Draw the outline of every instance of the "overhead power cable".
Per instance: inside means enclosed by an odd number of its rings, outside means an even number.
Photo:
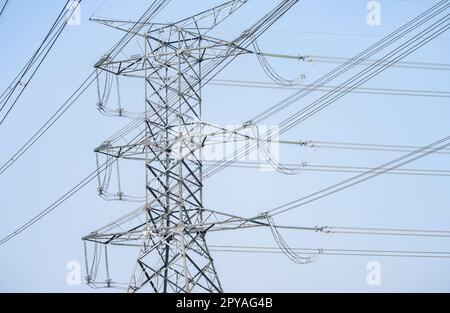
[[[97,172],[97,171],[98,170],[94,171]]]
[[[383,38],[387,35],[379,34],[381,35],[375,34],[354,33],[338,32],[331,32],[309,31],[304,31],[281,29],[272,29],[267,31],[270,33],[277,33],[296,34],[305,35],[320,36],[343,37],[349,37],[372,38]],[[220,29],[225,30],[235,30],[239,28],[227,27],[220,27]],[[439,37],[438,40],[450,40],[450,38],[446,37]],[[412,0],[404,0],[409,2]]]
[[[47,207],[21,226],[0,240],[0,246],[3,245],[24,231],[29,228],[49,214],[74,195],[82,189],[93,180],[97,177],[98,174],[106,170],[109,164],[105,162],[98,168],[93,171],[84,178],[50,205]],[[109,162],[115,163],[115,159],[114,159]]]
[[[399,96],[426,97],[439,98],[450,98],[450,91],[428,90],[403,89],[383,88],[362,88],[356,88],[350,93],[378,95]],[[305,84],[296,84],[289,86],[282,86],[270,82],[260,81],[229,80],[222,80],[219,79],[211,81],[210,85],[233,87],[255,88],[262,89],[296,90],[300,90],[308,85]],[[315,88],[316,91],[327,92],[337,89],[337,86],[330,86],[326,85]]]
[[[139,30],[143,28],[149,20],[150,20],[154,17],[168,5],[172,0],[155,0],[134,25],[128,31],[125,36],[124,36],[106,53],[105,58],[107,57],[112,59],[116,57],[125,46],[135,37]]]
[[[264,141],[271,143],[282,145],[302,146],[316,150],[319,149],[332,149],[341,150],[364,151],[387,152],[403,153],[407,152],[411,152],[421,148],[421,146],[415,145],[382,144],[376,143],[346,142],[311,140],[282,140],[274,138],[270,138]],[[235,142],[247,142],[252,140],[256,141],[258,140],[262,141],[262,139],[244,134],[241,138],[232,140]],[[443,149],[435,154],[450,154],[450,149]],[[213,143],[216,144],[226,144],[228,140],[219,140]],[[228,131],[226,128],[222,128],[224,134]]]
[[[353,68],[358,64],[372,57],[382,50],[391,45],[416,29],[421,25],[425,23],[437,15],[449,8],[448,2],[444,0],[434,6],[413,19],[396,30],[384,38],[331,71],[313,82],[306,87],[299,93],[293,95],[281,103],[274,105],[268,109],[257,115],[251,120],[258,122],[263,117],[268,115],[282,107],[284,108],[284,103],[298,96],[303,97],[315,90],[315,88],[327,84],[337,77]],[[382,58],[380,61],[386,63]]]
[[[373,228],[351,227],[340,227],[333,226],[329,227],[325,227],[327,233],[328,231],[334,234],[353,235],[395,236],[416,237],[429,237],[446,238],[450,238],[450,231],[434,230],[412,229],[404,229],[382,228]]]
[[[369,80],[387,69],[389,66],[388,64],[380,68],[375,68],[375,72],[365,71],[361,72],[343,85],[309,105],[305,108],[298,112],[281,123],[282,132],[285,132],[302,122],[341,98],[349,92],[360,86]],[[450,20],[448,16],[441,19],[405,45],[400,49],[388,54],[389,63],[394,63],[400,59],[405,57],[432,40],[437,36],[447,31],[450,27],[448,21]],[[342,88],[346,91],[341,92]]]
[[[377,169],[386,168],[384,171],[392,170],[430,154],[446,148],[450,146],[450,136],[424,147],[417,151],[392,161],[372,170],[310,195],[299,199],[269,211],[263,214],[272,218],[277,215],[281,214],[294,209],[298,207],[345,189],[374,177],[378,176],[382,172],[376,172]],[[79,191],[90,182],[96,178],[98,174],[106,170],[109,165],[108,162],[115,162],[115,158],[100,165],[100,167],[92,172],[83,180],[48,207],[22,226],[7,236],[0,240],[0,246],[6,243],[43,218]],[[309,262],[313,259],[306,257],[303,261]],[[400,163],[397,161],[408,159]],[[344,234],[345,228],[341,228]]]
[[[63,103],[43,125],[20,147],[0,168],[0,176],[5,172],[16,162],[47,132],[49,128],[53,126],[61,117],[86,91],[95,81],[98,75],[94,70],[83,82],[67,100]]]
[[[300,231],[305,231],[325,234],[356,235],[396,236],[417,237],[429,237],[450,238],[450,230],[410,229],[390,228],[386,227],[382,228],[368,227],[328,226],[330,225],[322,226],[295,226],[279,225],[273,222],[273,227],[278,229]],[[250,222],[253,219],[249,219]]]
[[[264,119],[284,109],[291,104],[305,96],[314,90],[307,87],[302,91],[290,97],[260,114],[255,118],[251,121],[260,121],[257,119]],[[407,28],[403,29],[405,26],[399,29],[403,31],[399,33],[402,35],[411,31],[419,25],[419,24],[424,22],[423,18],[425,15],[428,20],[437,14],[448,8],[448,3],[447,6],[439,9],[437,13],[431,8],[428,13],[432,13],[431,17],[426,16],[426,11],[420,18],[416,18],[412,24],[410,23],[406,24]],[[326,75],[311,85],[317,86],[317,82],[321,82],[324,78],[330,80],[337,76],[337,75],[342,73],[335,74],[333,70],[332,72]],[[232,162],[224,160],[223,165],[217,168],[214,172],[220,171],[221,169],[226,167],[228,165]],[[392,41],[400,38],[400,35],[398,34],[399,30],[393,33],[397,36],[392,39],[383,45],[392,43]],[[358,60],[362,60],[361,54],[368,54],[364,52],[354,58]],[[442,2],[433,8],[437,9],[439,5],[446,4]],[[255,144],[252,149],[246,151],[251,151],[257,148]],[[340,67],[344,67],[343,72],[349,70],[343,66]],[[331,79],[326,77],[332,74]],[[347,88],[347,92],[349,92],[351,88]],[[369,55],[369,56],[373,54],[373,50]],[[349,68],[353,67],[350,63]],[[370,52],[370,48],[366,50]],[[334,93],[330,92],[328,95]],[[384,61],[381,58],[380,61]],[[297,99],[296,96],[300,96]],[[307,110],[310,106],[306,108]],[[386,41],[382,40],[381,42]]]
[[[86,80],[82,83],[68,99],[41,127],[17,152],[13,154],[11,158],[0,167],[0,176],[21,157],[24,153],[28,151],[31,147],[67,110],[86,90],[98,77],[99,74],[94,71],[89,74]],[[169,0],[156,0],[139,20],[143,22],[147,21],[154,16],[166,5],[171,1]],[[118,46],[130,41],[134,35],[127,33],[112,47],[109,53],[111,54]],[[3,95],[0,98],[2,100]]]
[[[448,30],[448,15],[427,28],[383,57],[378,61],[387,65],[380,67],[372,65],[367,69],[360,72],[332,91],[292,115],[280,123],[280,128],[279,133],[282,134],[341,98],[346,94],[357,88],[370,79],[387,69],[389,65],[397,62],[433,39],[438,35]],[[315,90],[308,87],[303,90],[291,96],[258,115],[246,124],[249,125],[262,121],[286,108]],[[404,26],[395,32],[395,36],[390,41],[399,39],[399,33],[404,36],[404,31],[408,33],[436,15],[448,9],[450,6],[447,1],[441,1],[438,6],[446,5],[443,7],[439,7],[437,12],[432,11],[432,17],[426,16],[425,22],[422,17],[414,19],[414,23],[408,23],[405,31]],[[328,82],[335,77],[348,70],[351,64],[337,73],[331,72],[310,85],[316,87],[320,84]],[[225,159],[221,164],[217,164],[215,169],[210,169],[206,175],[212,175],[229,165],[234,161]],[[245,155],[258,148],[258,144],[254,144],[250,149],[244,147],[238,152]],[[369,55],[365,52],[361,53],[367,57],[373,54],[369,47]],[[354,58],[361,60],[361,54]],[[234,158],[236,154],[235,152],[232,157]],[[377,51],[381,48],[377,46]],[[243,157],[239,155],[238,159]],[[389,42],[382,45],[390,44]],[[386,60],[390,60],[388,64]]]
[[[391,67],[408,69],[427,70],[450,71],[450,64],[442,63],[421,62],[403,61],[404,62],[399,62]],[[312,57],[315,62],[321,63],[338,64],[342,64],[349,61],[353,62],[357,62],[357,60],[350,61],[352,60],[348,57],[326,56],[316,55]],[[370,65],[378,62],[374,59],[368,59],[361,62],[356,63],[362,65]],[[381,67],[384,64],[380,64]]]
[[[304,55],[294,55],[266,52],[262,51],[257,47],[254,52],[257,56],[276,58],[287,59],[306,62],[307,63],[312,63],[343,64],[347,62],[353,63],[356,65],[364,66],[371,65],[378,62],[376,59],[354,60],[348,57],[333,56],[313,55],[306,54]],[[450,71],[450,64],[446,63],[427,62],[409,61],[401,61],[391,66],[394,68],[412,69],[423,70],[427,70]]]
[[[51,205],[37,215],[22,226],[1,240],[0,241],[1,246],[28,228],[54,210],[80,190],[111,165],[106,162],[90,174]],[[255,24],[249,32],[252,34],[253,38],[257,38],[291,7],[299,0],[291,0],[288,4],[282,3]],[[124,44],[128,40],[132,40],[127,35],[131,32],[130,30],[125,37],[121,39],[117,45],[111,49],[107,56],[111,57],[115,52],[116,48]],[[247,46],[254,40],[249,37],[245,37],[240,43]],[[160,10],[162,5],[167,4],[168,1],[158,1],[154,2],[160,5],[156,6],[156,10]],[[231,60],[224,65],[221,59],[218,65],[226,66]],[[144,25],[143,21],[135,24],[135,25]],[[115,162],[119,156],[116,157],[110,162]],[[234,59],[238,55],[233,55],[230,59]],[[147,17],[149,18],[154,15],[151,14]],[[148,11],[143,15],[148,15]],[[214,75],[209,78],[213,79]],[[122,153],[126,153],[126,151],[122,151]],[[153,8],[154,4],[150,7]]]
[[[93,180],[98,177],[98,175],[106,170],[109,166],[117,161],[117,159],[109,159],[90,173],[83,179],[49,206],[40,212],[31,219],[11,233],[0,240],[0,247],[39,221],[53,211],[70,198],[82,189]],[[156,0],[149,9],[144,14],[148,19],[161,10],[163,6],[167,4],[170,0]],[[132,39],[134,35],[132,34],[130,39],[130,33],[127,33],[110,51],[112,54],[116,47],[125,43]],[[87,87],[95,81],[97,77],[95,70],[84,83],[89,82]]]
[[[381,250],[359,249],[333,249],[329,248],[325,249],[319,248],[291,248],[293,252],[304,255],[315,256],[341,256],[364,257],[384,257],[407,258],[447,259],[450,259],[450,252],[444,251],[416,251],[394,250]],[[279,247],[257,246],[250,246],[230,245],[226,246],[220,245],[210,245],[210,251],[218,252],[239,253],[266,254],[285,254]]]
[[[258,44],[256,40],[253,44],[254,48],[256,52],[257,58],[261,66],[269,78],[279,86],[291,86],[306,78],[305,74],[301,74],[297,77],[291,79],[287,79],[278,74],[275,70],[270,64],[266,58],[264,53],[262,53]]]
[[[422,148],[418,146],[406,145],[382,144],[366,143],[344,142],[324,141],[320,141],[312,140],[310,141],[306,141],[304,144],[312,148],[325,149],[350,150],[363,151],[391,152],[396,152],[400,153],[411,152]],[[450,149],[443,149],[434,153],[438,154],[450,154]]]
[[[292,210],[336,193],[340,191],[344,190],[378,176],[389,171],[394,170],[422,158],[435,152],[450,147],[450,135],[437,141],[414,152],[412,152],[401,157],[381,165],[380,166],[328,187],[322,189],[318,191],[285,204],[270,210],[264,214],[271,216],[278,215]]]
[[[67,1],[63,8],[54,22],[51,28],[37,49],[27,63],[17,75],[13,81],[0,96],[0,126],[4,122],[16,104],[45,60],[63,31],[67,25],[67,17],[72,15],[80,4],[82,0],[78,0],[75,6],[69,5],[70,1]]]
[[[267,219],[269,227],[273,237],[279,248],[282,253],[289,259],[293,262],[297,264],[308,264],[317,261],[320,256],[320,253],[314,254],[305,254],[299,253],[290,247],[284,239],[275,224],[272,217],[268,217]]]
[[[342,64],[348,62],[352,62],[358,65],[371,65],[377,62],[377,59],[355,60],[349,57],[333,56],[318,55],[304,54],[305,55],[299,54],[297,55],[268,52],[261,51],[260,49],[255,49],[254,53],[260,56],[282,59],[301,61],[308,63],[323,63]],[[450,64],[446,63],[427,62],[411,61],[402,61],[391,66],[395,68],[400,68],[421,70],[450,71]]]
[[[282,166],[288,169],[296,169],[301,168],[302,171],[323,172],[353,173],[364,173],[367,171],[372,169],[374,167],[350,166],[328,165],[304,164],[293,164],[281,163]],[[383,174],[397,175],[420,176],[450,177],[450,170],[430,169],[399,169],[389,171]],[[266,169],[270,168],[269,164],[261,162],[242,161],[238,161],[229,166],[232,168],[241,168],[262,169]],[[208,160],[202,162],[205,166],[205,167],[215,163],[214,161],[206,161]],[[378,170],[382,171],[383,169]]]
[[[114,165],[121,156],[122,155],[118,155],[117,158],[109,158],[103,163],[98,163],[97,168],[91,172],[84,178],[78,183],[60,197],[50,205],[36,215],[21,226],[0,240],[0,246],[6,243],[11,240],[24,231],[29,228],[52,212],[69,199],[81,190],[87,185],[95,179],[99,177],[100,174],[104,172],[110,168],[110,166]],[[121,150],[121,154],[126,154],[128,149]],[[92,79],[91,83],[96,80],[95,75]],[[133,141],[136,137],[132,139]]]
[[[9,2],[9,0],[5,0],[5,1],[3,5],[0,10],[0,17],[2,16]]]

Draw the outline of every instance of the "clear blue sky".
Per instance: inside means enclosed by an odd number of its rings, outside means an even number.
[[[214,257],[225,290],[230,292],[379,291],[450,291],[450,264],[448,260],[439,260],[325,256],[312,265],[297,265],[280,255],[229,254],[214,252]],[[96,109],[96,90],[92,88],[28,153],[0,178],[0,236],[4,235],[44,208],[95,168],[94,148],[127,122],[101,116]],[[67,286],[66,281],[66,264],[71,261],[85,262],[81,237],[135,207],[131,204],[103,202],[96,194],[96,186],[91,184],[49,216],[0,249],[0,291],[51,291],[76,292],[93,291],[86,286]],[[429,229],[450,229],[449,177],[430,177],[385,175],[276,218],[279,224],[410,228]],[[285,135],[285,139],[320,140],[415,145],[426,145],[449,134],[450,105],[447,99],[353,94],[345,97]],[[259,40],[260,46],[270,52],[350,57],[428,8],[434,1],[412,1],[382,0],[382,26],[367,26],[367,0],[323,1],[306,0],[301,2]],[[123,35],[119,32],[87,21],[103,0],[85,0],[82,4],[82,25],[67,28],[6,123],[0,127],[0,163],[4,162],[60,105],[87,75],[100,57]],[[209,180],[205,189],[205,206],[213,209],[251,216],[347,178],[353,174],[308,172],[298,176],[287,177],[277,173],[246,169],[227,169]],[[12,0],[0,21],[0,90],[4,90],[42,39],[66,0]],[[229,87],[207,86],[204,92],[204,121],[224,125],[242,123],[265,108],[289,95],[292,91],[246,89]],[[441,239],[346,237],[335,236],[323,241],[302,233],[285,232],[286,239],[292,247],[427,250],[450,251],[450,240]],[[448,71],[424,71],[394,68],[367,83],[367,87],[437,90],[448,90],[450,75]],[[315,164],[375,166],[398,156],[392,153],[366,152],[342,152],[319,150],[312,156]],[[267,0],[253,0],[214,34],[228,38],[264,14],[276,2]],[[207,241],[213,245],[275,245],[268,229],[261,229],[210,235]],[[126,19],[138,17],[151,1],[129,1],[109,0],[97,12],[97,16]],[[244,55],[218,77],[222,79],[267,80],[255,57]],[[449,63],[450,34],[444,35],[408,57],[407,61]],[[159,17],[160,21],[170,21],[214,5],[221,1],[174,1]],[[409,165],[414,168],[449,169],[448,156],[436,155]],[[382,271],[382,285],[369,287],[366,282],[368,261],[379,261]],[[274,66],[287,77],[294,76],[304,69],[296,61],[274,61]],[[129,250],[120,259],[121,274],[126,277],[131,270],[137,251]],[[335,66],[318,63],[308,70],[311,80],[321,76]],[[291,149],[281,152],[282,161],[299,162],[297,151]],[[143,103],[142,95],[129,92],[124,95],[129,102]],[[296,104],[297,110],[306,103]]]

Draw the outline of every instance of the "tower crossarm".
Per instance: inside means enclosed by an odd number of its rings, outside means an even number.
[[[138,26],[136,31],[134,29],[134,34],[144,37],[147,34],[164,32],[166,28],[174,26],[188,30],[193,30],[200,34],[204,35],[213,29],[246,4],[250,0],[232,0],[189,17],[170,23],[161,23],[151,22],[148,20],[140,21],[123,20],[99,18],[91,18],[90,20],[97,23],[123,31],[128,33]]]
[[[135,244],[151,234],[153,236],[166,236],[179,230],[180,225],[176,223],[159,227],[155,227],[155,224],[149,224],[145,222],[145,216],[146,212],[145,207],[141,207],[127,214],[121,218],[87,235],[83,240],[104,244],[117,245],[128,245]],[[250,218],[241,217],[233,214],[202,208],[203,219],[202,222],[183,225],[185,231],[191,233],[202,233],[244,229],[248,228],[269,227],[264,216],[258,216]],[[157,217],[153,221],[158,222]]]

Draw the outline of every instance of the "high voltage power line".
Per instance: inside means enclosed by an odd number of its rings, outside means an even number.
[[[340,191],[344,190],[378,176],[388,171],[397,169],[403,166],[441,150],[450,147],[450,135],[435,142],[416,151],[407,154],[363,173],[341,182],[325,188],[313,193],[265,212],[271,216],[278,215],[292,210],[336,193]]]
[[[365,257],[384,257],[407,258],[419,258],[442,259],[450,259],[450,252],[442,251],[444,252],[436,251],[415,251],[393,250],[348,249],[317,248],[292,248],[295,253],[314,256],[342,256]],[[267,254],[281,254],[285,253],[278,247],[258,246],[239,246],[235,245],[221,246],[212,245],[210,251],[216,252],[233,253]]]
[[[375,168],[369,170],[360,175],[353,177],[342,182],[312,194],[265,212],[262,216],[263,220],[268,215],[273,216],[281,214],[322,198],[370,179],[393,170],[399,167],[417,160],[431,154],[450,147],[450,143],[442,144],[449,141],[450,137],[447,137],[432,144],[423,147],[415,151]],[[0,240],[0,245],[4,244],[28,228],[54,210],[71,197],[96,178],[98,174],[105,171],[108,165],[115,162],[117,159],[103,163],[88,175],[82,181],[76,185],[51,205],[15,231],[9,235]]]
[[[446,71],[450,71],[450,64],[442,63],[417,62],[408,62],[399,62],[392,66],[394,67],[408,69],[429,70]],[[312,57],[315,62],[323,63],[338,64],[342,64],[352,59],[344,57],[328,56],[322,56],[318,55]],[[378,60],[371,59],[367,59],[361,64],[366,65],[374,64]],[[382,65],[384,64],[379,64]]]
[[[419,96],[442,97],[447,97],[449,92],[443,91],[410,90],[392,89],[367,88],[356,88],[349,92],[374,94],[397,95]],[[277,86],[271,84],[251,81],[250,82],[227,80],[213,80],[210,84],[225,85],[252,87],[259,87],[263,88],[267,87],[274,88],[294,88],[298,86],[289,87]],[[40,133],[38,132],[28,140],[0,169],[0,175],[20,157],[27,149],[28,143],[32,141]],[[328,86],[321,84],[315,86],[312,84],[308,85],[302,85],[298,87],[305,87],[300,90],[304,91],[308,89],[314,90],[325,91],[335,90],[337,86]],[[359,60],[358,57],[346,60],[349,62],[343,65],[352,64],[359,64],[359,61],[364,61],[364,59]],[[119,41],[118,45],[122,42],[126,42],[130,40],[128,34]],[[62,114],[57,116],[59,117],[65,113],[64,105],[54,113],[56,114],[62,110]],[[436,67],[439,66],[447,66],[444,64],[432,64],[428,63],[428,66]],[[427,65],[427,63],[409,62],[413,65]],[[41,129],[47,125],[51,119],[48,120],[41,128]],[[83,85],[77,88],[74,94],[76,94],[79,89],[83,87]],[[374,64],[373,59],[370,64]],[[410,65],[405,63],[405,66]],[[390,66],[396,66],[394,64]]]
[[[416,18],[365,51],[354,57],[355,61],[347,62],[309,85],[290,97],[259,114],[249,121],[248,124],[254,124],[259,123],[265,120],[303,98],[319,87],[329,82],[355,66],[355,62],[361,61],[377,52],[396,41],[406,34],[409,33],[438,14],[444,12],[450,5],[446,2],[440,2],[439,4]],[[377,68],[377,64],[369,65],[368,69],[360,72],[345,83],[339,86],[314,102],[291,116],[280,123],[280,134],[282,134],[294,126],[315,114],[343,96],[358,87],[371,78],[385,70],[388,67]],[[404,57],[430,40],[438,34],[448,29],[448,24],[444,24],[437,32],[433,32],[433,28],[437,25],[442,25],[447,18],[445,17],[438,22],[429,27],[424,31],[422,31],[421,36],[415,36],[399,47],[408,47],[412,43],[416,43],[415,48],[410,48],[399,57]],[[220,165],[220,162],[212,172],[214,174],[233,162],[225,159]],[[397,47],[393,52],[388,54],[378,62],[386,65],[388,58],[393,56],[400,51]],[[251,151],[256,149],[257,145],[255,143],[251,149],[243,152],[239,150],[239,158]],[[399,61],[398,57],[389,62],[395,65],[395,61]],[[419,41],[422,37],[429,35],[425,41]],[[363,75],[370,70],[374,71],[367,76]],[[361,78],[361,80],[354,82],[356,78]]]
[[[73,2],[69,0],[66,3],[38,48],[31,57],[4,92],[0,96],[0,126],[4,122],[26,89],[45,60],[63,31],[67,25],[67,18],[72,15],[80,4],[82,0],[77,0],[76,5],[68,5]]]
[[[309,63],[319,63],[340,64],[356,62],[355,64],[360,65],[370,65],[375,64],[379,61],[375,59],[365,59],[360,61],[356,59],[352,58],[336,56],[310,55],[291,55],[275,53],[263,52],[256,44],[255,54],[265,57],[288,59],[306,62]],[[419,61],[402,61],[390,66],[393,68],[414,69],[421,70],[450,71],[450,64],[446,63],[418,62]],[[382,62],[379,66],[383,66]]]
[[[0,168],[0,176],[5,172],[27,152],[67,111],[86,91],[95,81],[99,74],[94,71],[87,76],[87,77],[83,82],[67,100],[63,103],[43,125],[20,147]]]
[[[373,168],[373,167],[352,166],[332,165],[301,164],[285,163],[280,163],[280,165],[288,169],[300,169],[303,171],[328,172],[349,173],[364,173]],[[382,174],[401,175],[424,176],[450,177],[450,170],[430,169],[409,169],[390,170]],[[261,162],[241,161],[236,161],[229,167],[240,168],[263,169],[271,164]],[[203,164],[207,165],[214,164],[214,161],[205,160]],[[385,169],[382,168],[377,171],[381,172]]]
[[[123,40],[122,38],[121,42],[125,41]],[[417,19],[418,18],[414,19],[417,20]],[[358,57],[357,60],[359,57],[358,55]],[[408,24],[410,24],[409,22]]]
[[[0,17],[2,16],[9,2],[9,0],[5,0],[4,4],[1,6],[0,13]]]
[[[450,91],[428,90],[406,89],[380,88],[366,88],[356,88],[350,92],[352,93],[363,94],[380,95],[403,96],[441,98],[450,98]],[[300,90],[308,85],[306,84],[294,84],[290,86],[281,86],[277,84],[265,81],[254,81],[232,80],[225,80],[218,79],[211,81],[210,85],[234,87],[242,87],[262,89],[298,90]],[[316,91],[324,92],[328,92],[336,89],[337,86],[324,86],[315,88]]]
[[[276,115],[314,91],[326,91],[325,95],[290,115],[280,123],[282,135],[351,92],[447,97],[448,92],[361,88],[363,84],[391,67],[401,65],[401,60],[448,30],[450,26],[448,15],[442,16],[450,6],[447,1],[441,1],[352,59],[332,58],[321,61],[343,63],[338,67],[281,102],[260,113],[240,127],[231,131],[200,122],[202,98],[200,89],[209,83],[221,83],[214,78],[239,55],[256,53],[248,48],[253,44],[262,67],[274,82],[270,87],[290,85],[288,81],[273,71],[255,41],[299,1],[284,0],[232,41],[208,37],[209,32],[241,8],[248,0],[231,1],[174,23],[163,24],[150,21],[171,1],[156,0],[137,22],[100,19],[92,19],[126,33],[95,66],[96,68],[60,108],[0,170],[0,176],[41,137],[95,81],[99,85],[100,72],[106,72],[104,93],[99,90],[99,109],[110,115],[125,116],[122,110],[106,110],[112,81],[108,75],[142,78],[145,83],[145,112],[127,116],[134,117],[132,122],[101,144],[94,152],[107,158],[105,162],[98,161],[97,168],[49,206],[0,241],[1,246],[45,217],[95,179],[99,179],[99,195],[106,199],[132,201],[139,198],[120,192],[115,195],[108,191],[112,166],[116,164],[119,177],[119,159],[145,161],[145,196],[139,199],[144,205],[84,237],[85,247],[94,244],[94,255],[86,255],[88,285],[95,287],[112,287],[106,258],[107,276],[105,282],[98,279],[101,251],[97,245],[108,246],[140,246],[140,252],[129,283],[113,283],[125,287],[130,292],[136,292],[148,286],[155,292],[191,292],[196,291],[219,292],[223,290],[209,252],[282,253],[295,263],[306,264],[323,255],[449,258],[449,252],[385,250],[359,250],[291,248],[280,233],[281,229],[301,230],[324,234],[448,238],[450,234],[448,230],[403,229],[324,226],[320,227],[284,226],[275,224],[274,217],[341,191],[383,174],[450,176],[448,170],[407,169],[403,166],[432,154],[448,154],[450,150],[450,136],[423,147],[322,141],[280,141],[280,143],[319,148],[370,151],[384,151],[407,154],[374,168],[352,166],[314,165],[306,164],[302,169],[355,172],[362,173],[353,177],[250,218],[241,217],[205,208],[202,203],[202,189],[204,181],[227,167],[258,164],[238,161],[254,150],[261,149],[272,140],[269,135],[260,133],[258,124]],[[212,246],[210,251],[204,238],[207,232],[242,229],[262,226],[270,229],[278,247]],[[220,161],[208,163],[197,156],[206,145],[220,142],[220,134],[227,132],[251,140],[250,148],[246,147]],[[266,153],[266,158],[272,167],[286,174],[290,173],[290,164],[277,163]],[[144,48],[141,54],[131,54],[128,50],[132,39],[139,40]],[[330,86],[331,82],[345,74],[351,75],[341,84]],[[424,64],[402,62],[405,67],[424,69]],[[391,49],[380,59],[373,58],[387,48]],[[364,70],[349,74],[357,66],[364,66]],[[249,129],[253,131],[253,137],[239,132]],[[409,39],[399,43],[406,35],[411,35]],[[14,102],[2,120],[14,106]],[[103,183],[99,177],[104,174]]]

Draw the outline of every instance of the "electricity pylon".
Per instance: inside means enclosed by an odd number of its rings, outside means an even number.
[[[91,242],[105,246],[106,280],[99,283],[97,279],[98,254],[92,257],[93,266],[88,266],[89,257],[87,255],[88,283],[94,286],[114,286],[110,278],[106,245],[139,246],[139,251],[135,266],[127,286],[128,292],[135,292],[149,286],[152,292],[223,292],[222,287],[205,239],[207,232],[259,226],[264,223],[206,209],[203,205],[203,177],[202,150],[221,130],[206,132],[208,125],[202,122],[202,87],[229,64],[237,56],[251,52],[248,47],[299,0],[281,1],[276,7],[234,40],[229,41],[212,37],[209,32],[243,6],[249,0],[234,0],[174,23],[161,24],[148,21],[130,22],[101,19],[95,19],[100,23],[124,31],[138,40],[143,51],[138,54],[127,54],[130,47],[126,41],[121,42],[96,64],[96,69],[117,75],[142,78],[145,83],[145,111],[113,139],[106,141],[96,149],[97,154],[106,155],[111,164],[117,159],[130,159],[143,161],[145,165],[145,205],[83,238],[86,243]],[[134,134],[126,144],[118,144],[118,138],[123,139],[125,135]],[[155,8],[159,9],[166,1],[156,1]],[[126,58],[120,58],[124,55],[131,55]]]

